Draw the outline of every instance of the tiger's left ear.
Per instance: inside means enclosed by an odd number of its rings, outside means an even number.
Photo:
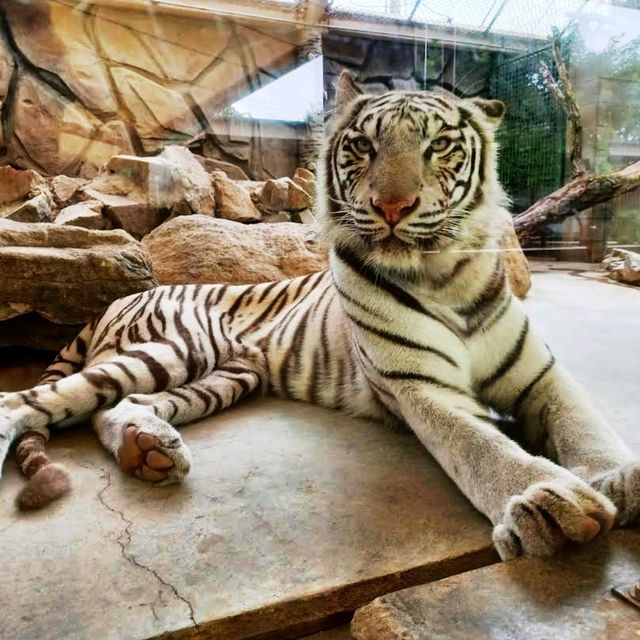
[[[490,124],[496,127],[501,123],[506,111],[506,106],[501,100],[488,100],[480,98],[472,98],[471,102],[484,113]]]
[[[336,109],[338,113],[342,112],[344,108],[356,98],[363,93],[359,86],[356,83],[351,73],[347,70],[343,70],[340,75],[337,85],[336,94]]]

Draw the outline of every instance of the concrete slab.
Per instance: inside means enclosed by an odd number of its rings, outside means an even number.
[[[636,582],[640,577],[640,533],[628,531],[615,531],[608,538],[550,559],[524,559],[495,565],[426,585],[419,586],[382,597],[356,612],[351,627],[354,640],[550,640],[636,640],[640,635],[640,610],[612,594],[611,587]]]
[[[73,494],[44,512],[18,516],[11,501],[22,482],[10,462],[0,485],[0,545],[4,580],[0,581],[4,640],[110,638],[200,638],[232,640],[277,631],[279,639],[304,635],[304,625],[356,608],[380,594],[494,562],[489,523],[470,506],[409,432],[395,432],[373,422],[354,420],[310,406],[271,399],[259,399],[183,429],[195,459],[192,475],[182,487],[155,488],[123,476],[88,430],[62,433],[52,440],[51,455],[67,464],[74,483]]]
[[[124,477],[87,429],[59,434],[52,440],[52,456],[68,465],[75,486],[72,495],[43,513],[17,516],[11,501],[22,482],[10,460],[0,485],[0,548],[3,554],[0,600],[3,605],[2,640],[98,638],[134,640],[138,638],[295,638],[348,619],[348,612],[382,594],[494,562],[488,523],[467,503],[411,435],[309,406],[273,400],[257,400],[185,428],[183,433],[195,456],[194,471],[185,486],[157,489]],[[631,428],[640,412],[637,323],[640,313],[640,291],[590,281],[565,273],[551,272],[534,275],[534,290],[526,304],[549,344],[593,393],[605,412],[640,451],[640,435]],[[44,363],[22,362],[0,357],[0,390],[23,388],[34,381]]]

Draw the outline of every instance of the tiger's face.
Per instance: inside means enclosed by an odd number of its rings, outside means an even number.
[[[438,251],[457,243],[465,243],[478,234],[479,220],[473,220],[475,212],[485,204],[488,196],[502,206],[504,197],[496,178],[496,151],[493,132],[503,115],[504,106],[500,101],[464,100],[445,93],[393,91],[374,96],[363,95],[347,73],[340,77],[337,100],[337,122],[326,147],[323,166],[326,200],[322,214],[333,241],[349,245],[369,261],[391,268],[415,269],[426,252]]]

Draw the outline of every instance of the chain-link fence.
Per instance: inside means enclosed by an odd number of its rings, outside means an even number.
[[[564,181],[566,117],[562,108],[548,91],[540,72],[540,65],[542,61],[555,72],[551,48],[545,48],[540,50],[510,59],[495,67],[491,80],[491,95],[505,102],[507,109],[505,120],[498,133],[498,140],[500,144],[500,178],[513,201],[513,212],[520,212],[540,198],[561,186]]]

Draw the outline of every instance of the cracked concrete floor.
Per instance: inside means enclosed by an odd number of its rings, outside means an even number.
[[[313,407],[270,399],[253,401],[184,429],[185,439],[194,452],[195,464],[190,480],[180,487],[154,488],[123,476],[87,429],[59,434],[52,440],[52,456],[68,465],[75,488],[71,496],[41,513],[16,515],[12,500],[21,483],[11,459],[0,485],[0,519],[2,640],[185,638],[239,639],[267,633],[279,640],[303,635],[315,624],[324,624],[385,592],[470,569],[494,561],[487,522],[471,508],[409,433],[391,432],[377,424],[353,420]],[[635,424],[638,414],[640,290],[591,281],[570,273],[537,273],[528,306],[535,321],[561,360],[590,388],[598,404],[639,452],[640,435]],[[0,366],[0,389],[20,373]],[[342,629],[334,637],[347,637]]]

